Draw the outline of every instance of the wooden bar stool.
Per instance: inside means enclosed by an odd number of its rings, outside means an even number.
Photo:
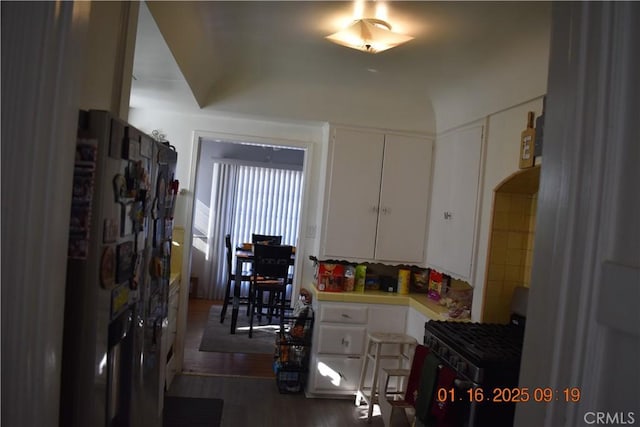
[[[368,415],[367,419],[370,424],[374,406],[377,402],[377,397],[378,389],[377,384],[381,360],[392,359],[398,360],[398,368],[402,368],[404,361],[407,361],[407,366],[411,362],[413,353],[418,342],[409,335],[397,333],[391,333],[369,332],[367,342],[367,349],[362,369],[354,405],[359,406],[363,399],[368,405]],[[365,386],[368,368],[370,359],[373,363],[373,376],[371,386]],[[391,354],[383,354],[382,349],[384,345],[393,345],[397,346],[397,351]]]

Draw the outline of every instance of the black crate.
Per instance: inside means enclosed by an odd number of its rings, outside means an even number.
[[[284,321],[284,330],[277,335],[275,341],[274,368],[274,372],[276,376],[276,382],[280,393],[298,393],[303,391],[306,384],[314,319],[312,310],[309,306],[308,309],[298,316],[285,316]]]
[[[307,372],[303,367],[289,366],[278,366],[276,373],[276,381],[278,389],[280,393],[298,393],[303,391],[306,383]]]
[[[303,345],[310,346],[311,344],[314,320],[313,312],[308,312],[303,316],[298,317],[292,316],[284,316],[284,334],[280,337],[285,339],[292,345]]]

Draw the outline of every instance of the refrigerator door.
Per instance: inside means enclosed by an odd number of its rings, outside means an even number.
[[[131,403],[133,356],[134,347],[133,343],[134,337],[132,333],[133,315],[133,309],[128,309],[109,325],[109,348],[107,358],[108,362],[107,371],[107,426],[130,426]]]
[[[144,306],[140,313],[141,358],[137,367],[140,379],[136,393],[134,417],[137,426],[157,426],[162,415],[165,387],[165,368],[166,362],[162,349],[168,323],[168,296],[169,292],[172,220],[166,207],[172,195],[172,183],[174,179],[177,153],[166,145],[154,141],[142,134],[141,140],[143,144],[150,143],[153,161],[150,170],[150,207],[149,214],[146,218],[149,233],[145,242],[144,261],[145,268],[142,280],[142,299]]]
[[[160,175],[165,181],[173,179],[174,170],[164,158],[177,159],[175,151],[159,145],[135,128],[103,111],[81,112],[74,174],[73,197],[71,210],[63,351],[60,414],[59,424],[66,426],[118,426],[161,425],[163,385],[160,351],[163,325],[166,325],[170,247],[163,244],[170,235],[170,222],[165,221],[165,211],[153,202],[159,197]],[[169,149],[170,154],[161,154],[165,149]]]

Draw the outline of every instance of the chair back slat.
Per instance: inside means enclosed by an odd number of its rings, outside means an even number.
[[[255,275],[267,278],[282,279],[286,282],[292,254],[292,246],[280,245],[274,245],[256,244],[254,247],[254,256],[253,269]]]
[[[252,236],[252,244],[256,244],[282,245],[282,235],[269,235],[257,234],[253,233]]]

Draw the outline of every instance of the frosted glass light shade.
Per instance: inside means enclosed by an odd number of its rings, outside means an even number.
[[[356,19],[352,24],[342,30],[328,36],[326,38],[337,44],[370,53],[377,53],[394,47],[414,39],[410,36],[396,33],[391,30],[391,26],[385,21],[378,19],[370,18]]]

